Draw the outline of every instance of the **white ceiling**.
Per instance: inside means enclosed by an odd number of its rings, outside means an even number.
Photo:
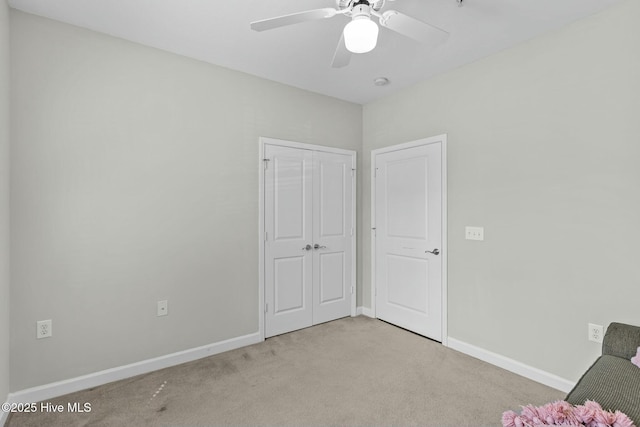
[[[335,0],[92,0],[8,0],[11,7],[50,18],[283,83],[357,103],[364,104],[430,77],[473,61],[567,24],[583,17],[597,12],[621,0],[464,0],[464,6],[459,8],[456,0],[406,0],[388,1],[383,10],[394,9],[448,31],[451,35],[446,43],[435,48],[425,46],[381,27],[378,46],[373,52],[354,56],[349,66],[338,70],[331,67],[332,58],[342,30],[349,19],[343,16],[285,27],[259,33],[251,30],[249,25],[251,21],[313,9],[336,6]],[[373,79],[381,76],[388,77],[392,83],[385,87],[374,86]]]

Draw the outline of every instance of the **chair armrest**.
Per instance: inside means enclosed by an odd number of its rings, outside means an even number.
[[[640,347],[640,327],[636,326],[613,322],[609,326],[606,332],[603,340],[602,353],[604,355],[610,355],[620,357],[629,360],[636,355],[638,347]]]

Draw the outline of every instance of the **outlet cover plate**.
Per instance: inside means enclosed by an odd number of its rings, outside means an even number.
[[[603,342],[604,330],[603,326],[590,323],[588,325],[588,338],[589,340],[597,343],[601,343]]]
[[[52,320],[48,319],[50,320],[47,320],[37,321],[37,325],[36,338],[38,339],[47,338],[52,336]]]

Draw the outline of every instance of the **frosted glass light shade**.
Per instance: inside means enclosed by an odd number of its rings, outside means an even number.
[[[371,51],[376,47],[379,29],[375,22],[365,16],[360,17],[356,17],[344,27],[344,38],[346,47],[350,52],[357,53],[365,53]]]

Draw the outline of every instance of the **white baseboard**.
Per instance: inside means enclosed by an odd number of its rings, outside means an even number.
[[[358,315],[363,315],[367,317],[374,318],[373,312],[370,308],[364,307],[360,306],[362,307],[358,307],[357,310]]]
[[[146,373],[192,361],[235,349],[262,342],[261,333],[256,333],[243,336],[155,358],[70,379],[28,389],[8,394],[7,403],[27,403],[38,402],[82,390]]]
[[[556,389],[567,393],[574,387],[575,383],[545,371],[530,366],[518,361],[473,345],[464,342],[448,336],[448,347],[473,357],[489,363],[524,377]]]

